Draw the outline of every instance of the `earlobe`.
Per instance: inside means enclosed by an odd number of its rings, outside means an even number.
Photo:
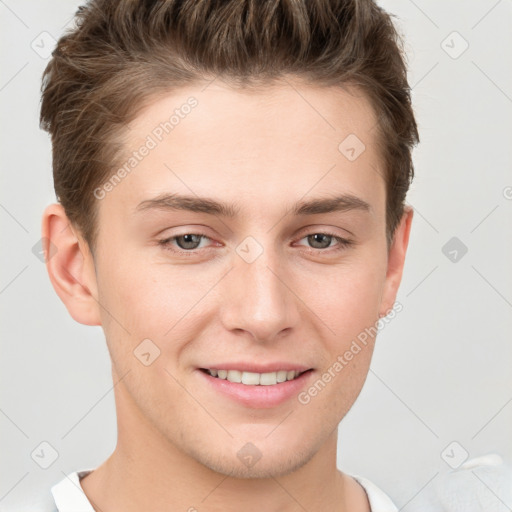
[[[93,259],[88,245],[75,228],[71,225],[62,205],[56,203],[48,206],[44,212],[42,222],[43,248],[45,252],[46,265],[50,280],[56,292],[66,307],[71,316],[78,322],[87,325],[101,325],[100,309],[97,299],[97,285]]]
[[[406,205],[400,223],[397,227],[394,234],[393,241],[389,250],[387,270],[386,276],[379,314],[380,317],[386,316],[392,308],[395,302],[399,286],[401,281],[406,254],[414,211],[411,206]]]

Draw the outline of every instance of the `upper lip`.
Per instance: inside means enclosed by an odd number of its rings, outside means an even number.
[[[201,367],[201,369],[209,369],[238,370],[243,372],[266,373],[276,372],[280,370],[303,372],[313,368],[303,365],[286,362],[282,362],[259,364],[252,362],[226,362],[224,363],[217,363]]]

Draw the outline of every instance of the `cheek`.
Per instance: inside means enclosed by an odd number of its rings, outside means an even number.
[[[175,366],[188,342],[201,327],[208,313],[205,309],[208,301],[202,300],[218,281],[219,277],[212,269],[196,267],[192,265],[174,267],[142,257],[134,251],[124,253],[114,260],[102,262],[98,267],[99,294],[102,307],[103,327],[111,355],[120,372],[134,366],[139,369],[138,361],[134,357],[134,351],[145,340],[151,340],[160,352],[158,364],[171,368]]]
[[[123,366],[124,371],[134,363],[133,351],[145,339],[153,340],[158,348],[163,333],[170,328],[170,319],[165,312],[173,309],[170,296],[163,297],[160,291],[164,286],[155,286],[155,277],[151,275],[151,266],[142,264],[137,260],[136,255],[131,255],[124,252],[113,258],[105,259],[97,264],[98,288],[99,299],[102,309],[102,324],[111,356],[121,374]],[[116,253],[112,244],[112,255]]]
[[[327,331],[335,347],[340,350],[363,330],[377,321],[382,292],[386,274],[385,255],[379,258],[379,251],[368,250],[363,254],[352,257],[347,257],[346,261],[338,265],[327,265],[322,268],[317,267],[308,272],[302,273],[296,277],[298,294],[310,308],[323,322],[328,327]]]
[[[308,276],[301,276],[301,281],[310,285],[301,287],[304,300],[322,321],[326,358],[323,362],[319,377],[322,381],[317,383],[312,392],[321,394],[322,398],[315,400],[316,406],[321,407],[321,403],[328,403],[343,416],[353,404],[363,385],[367,375],[373,351],[382,290],[385,278],[386,263],[385,252],[374,249],[367,252],[367,257],[347,258],[346,263],[335,267],[327,267],[320,273]]]
[[[125,254],[113,261],[102,266],[100,277],[103,305],[108,308],[123,327],[135,336],[154,337],[160,338],[172,327],[173,321],[180,313],[184,313],[185,305],[189,302],[188,297],[192,293],[190,287],[171,272],[164,272],[162,266],[140,258],[140,254]]]

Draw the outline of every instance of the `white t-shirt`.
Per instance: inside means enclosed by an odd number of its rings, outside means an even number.
[[[94,470],[88,469],[69,474],[62,480],[51,488],[52,493],[56,508],[48,512],[94,512],[94,509],[84,493],[79,480]],[[372,512],[398,512],[398,510],[387,495],[368,479],[354,475],[350,475],[363,487],[367,494]]]

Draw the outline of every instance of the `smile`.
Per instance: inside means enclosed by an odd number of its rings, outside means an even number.
[[[226,380],[233,383],[239,383],[251,386],[264,386],[273,385],[293,380],[299,377],[303,372],[291,370],[280,370],[272,372],[262,373],[251,372],[229,369],[201,369],[201,370],[218,379]]]

